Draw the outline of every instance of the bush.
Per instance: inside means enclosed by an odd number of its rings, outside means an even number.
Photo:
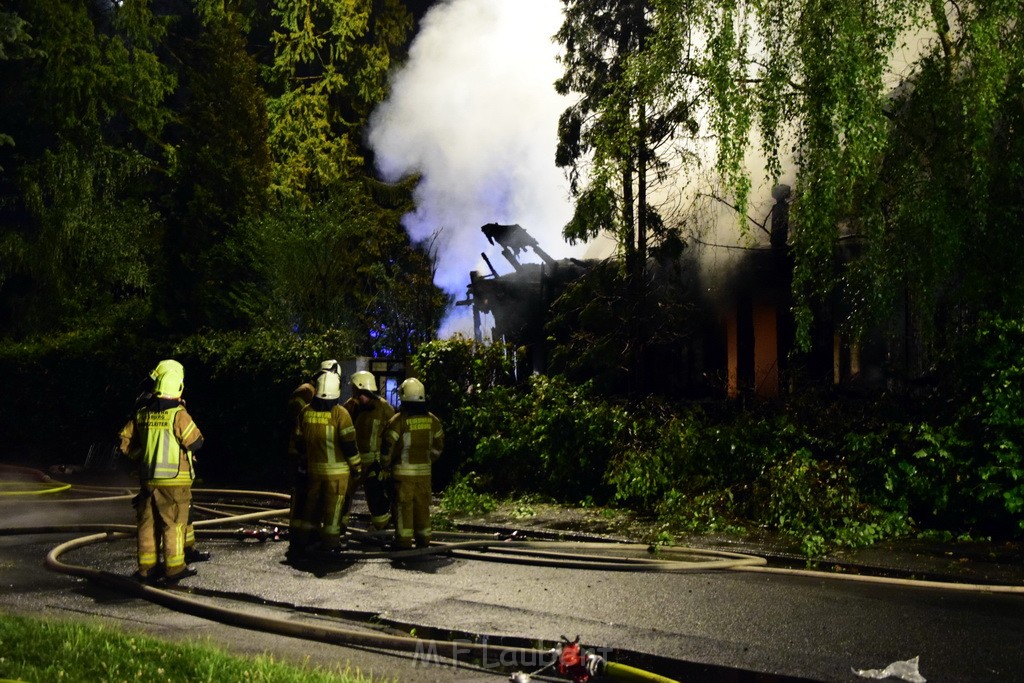
[[[718,489],[695,495],[686,495],[676,490],[669,490],[657,506],[658,519],[674,529],[689,533],[742,533],[746,530],[743,519],[738,513],[732,489]]]
[[[798,540],[802,551],[809,557],[820,555],[832,547],[862,547],[883,539],[908,533],[910,529],[906,518],[900,514],[876,509],[862,501],[856,480],[844,465],[815,459],[807,449],[799,449],[788,458],[773,465],[753,484],[752,509],[756,521],[771,530],[779,531]]]
[[[457,476],[449,486],[445,488],[441,497],[439,508],[442,514],[452,516],[465,515],[474,516],[488,513],[496,509],[498,505],[497,500],[492,496],[486,493],[481,493],[476,490],[478,478],[474,472],[469,472],[461,476]]]
[[[1008,320],[995,318],[985,320],[978,326],[975,338],[975,363],[966,375],[969,383],[968,398],[957,415],[955,425],[959,436],[969,443],[970,453],[974,453],[978,478],[977,501],[994,515],[1004,517],[1018,532],[1024,530],[1024,319]]]
[[[796,429],[785,416],[763,415],[747,413],[723,417],[712,417],[699,407],[681,411],[653,402],[648,402],[630,411],[627,445],[618,451],[608,470],[607,481],[615,487],[615,499],[645,511],[651,511],[670,491],[677,495],[698,495],[711,490],[731,489],[749,483],[759,476],[766,464],[774,462],[801,443]]]
[[[123,330],[114,327],[51,335],[27,342],[8,342],[0,346],[0,384],[6,388],[0,395],[0,418],[5,422],[2,459],[38,467],[54,464],[82,464],[92,443],[113,444],[116,434],[130,416],[141,380],[169,348],[154,341],[138,336],[129,324]]]
[[[563,378],[533,375],[525,390],[498,387],[485,391],[467,419],[472,421],[477,446],[465,466],[479,473],[492,490],[505,494],[537,492],[561,501],[577,502],[590,497],[599,502],[609,498],[612,491],[603,483],[605,472],[626,426],[626,415],[622,409],[592,396],[589,384],[573,385]]]
[[[281,485],[285,471],[284,452],[287,437],[286,402],[291,390],[309,376],[323,358],[351,356],[351,343],[335,333],[300,337],[286,332],[209,333],[180,340],[153,341],[137,335],[129,328],[69,333],[20,344],[7,343],[0,350],[0,379],[4,386],[23,389],[0,393],[0,413],[7,425],[17,425],[2,447],[10,450],[3,459],[35,466],[63,463],[82,464],[92,443],[115,444],[118,431],[128,419],[149,372],[161,358],[177,358],[185,367],[185,395],[189,410],[207,439],[198,455],[197,469],[204,483],[260,484]]]
[[[1020,533],[1024,514],[1024,321],[989,320],[980,325],[963,368],[938,375],[950,379],[939,391],[921,392],[921,399],[907,402],[905,396],[884,396],[863,400],[822,392],[802,394],[783,407],[717,414],[700,407],[681,408],[652,401],[627,408],[602,399],[586,384],[575,385],[560,377],[534,376],[525,388],[487,379],[479,349],[464,341],[433,346],[426,365],[450,398],[450,419],[462,447],[456,466],[477,472],[482,489],[505,494],[541,493],[563,501],[612,498],[639,511],[651,513],[685,531],[735,529],[752,523],[797,539],[805,553],[813,556],[833,547],[856,547],[910,532],[911,528],[947,528],[959,535],[984,532]]]
[[[174,345],[174,356],[184,364],[186,373],[186,397],[190,411],[207,440],[199,454],[197,469],[206,483],[231,482],[235,485],[268,485],[280,489],[291,475],[284,455],[291,425],[287,421],[286,404],[292,390],[310,377],[323,359],[352,357],[354,345],[346,334],[336,331],[319,334],[297,335],[289,332],[264,330],[247,333],[219,332],[191,336]]]
[[[485,393],[492,388],[512,385],[514,363],[521,359],[521,354],[510,346],[499,342],[487,345],[479,344],[458,335],[450,339],[434,341],[421,345],[410,361],[411,373],[423,381],[427,389],[429,409],[441,419],[445,432],[445,452],[433,468],[434,483],[444,488],[462,466],[472,460],[478,439],[474,426],[474,418]]]

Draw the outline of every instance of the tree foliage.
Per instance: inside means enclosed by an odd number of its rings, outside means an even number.
[[[557,92],[578,98],[560,117],[556,164],[567,169],[573,195],[577,198],[575,213],[563,233],[571,243],[592,239],[602,232],[614,234],[624,257],[625,269],[632,280],[643,280],[649,244],[674,234],[664,226],[654,198],[655,190],[669,187],[684,152],[676,146],[680,129],[694,130],[692,91],[679,86],[681,49],[675,49],[688,21],[668,32],[657,20],[652,3],[646,0],[563,0],[565,20],[555,38],[565,47],[561,58],[565,71],[555,84]]]
[[[269,143],[275,159],[273,189],[286,198],[307,200],[350,175],[363,164],[358,134],[373,105],[384,98],[388,73],[397,50],[403,47],[413,19],[399,0],[319,0],[272,0],[271,13],[276,22],[269,35],[275,53],[268,70],[270,130]]]
[[[1021,203],[1020,124],[1022,78],[1021,5],[1011,0],[964,4],[930,0],[819,1],[745,0],[565,0],[566,19],[557,37],[565,47],[563,76],[556,84],[559,91],[580,96],[562,116],[556,160],[568,168],[577,208],[564,233],[569,240],[588,239],[604,230],[618,237],[628,272],[637,272],[644,255],[645,219],[656,215],[667,226],[679,225],[683,216],[652,212],[644,179],[666,177],[670,159],[688,159],[692,145],[710,143],[716,152],[720,186],[711,188],[744,215],[753,177],[762,170],[772,184],[790,169],[796,176],[789,245],[795,261],[793,284],[798,346],[808,350],[815,319],[827,316],[854,339],[879,328],[907,337],[906,369],[914,375],[929,367],[947,339],[980,310],[994,304],[1019,313],[1024,289],[1004,282],[1021,282],[1019,260],[1013,259]],[[763,170],[749,167],[752,151],[766,159]],[[670,155],[653,151],[663,133]],[[842,310],[830,309],[837,295],[846,303]]]
[[[405,352],[434,334],[449,300],[432,282],[434,257],[428,245],[412,245],[400,226],[400,214],[410,208],[408,187],[380,188],[364,162],[362,129],[373,106],[385,96],[389,70],[407,46],[412,16],[399,0],[309,2],[305,0],[198,0],[191,2],[12,0],[0,15],[0,266],[0,335],[25,336],[118,318],[118,306],[150,312],[157,329],[183,335],[200,329],[247,330],[277,325],[280,330],[342,329],[361,341],[360,352]],[[325,252],[338,257],[332,264],[322,262]]]
[[[376,202],[365,183],[352,180],[338,185],[330,200],[310,208],[289,205],[253,218],[244,225],[244,231],[227,246],[232,253],[254,256],[252,284],[235,288],[234,308],[254,324],[269,323],[299,332],[322,332],[329,329],[347,330],[358,341],[357,350],[362,355],[408,354],[421,343],[433,338],[448,300],[432,283],[432,258],[425,246],[412,244],[400,224],[402,207],[387,209]]]
[[[629,393],[644,394],[652,389],[651,371],[645,363],[656,331],[653,312],[658,309],[649,292],[649,256],[677,252],[681,245],[678,221],[666,221],[663,213],[672,202],[679,171],[691,158],[683,131],[696,132],[695,105],[699,98],[692,88],[685,87],[687,59],[682,45],[688,43],[689,16],[679,14],[680,25],[666,26],[658,17],[654,3],[647,0],[563,0],[565,18],[556,38],[565,47],[561,59],[566,71],[555,83],[557,92],[577,98],[560,117],[556,164],[566,168],[576,201],[574,214],[562,232],[570,243],[589,240],[604,232],[615,237],[625,275],[620,288],[604,292],[619,302],[612,307],[634,311],[625,317],[624,334],[597,335],[597,345],[621,347],[625,363],[624,372]]]
[[[258,216],[270,208],[271,156],[268,141],[266,95],[259,80],[259,65],[247,49],[242,19],[235,13],[210,14],[206,21],[178,21],[171,48],[180,56],[183,105],[177,123],[169,133],[175,141],[172,200],[167,209],[168,227],[164,242],[171,279],[161,290],[164,295],[159,312],[172,325],[179,328],[209,327],[234,329],[244,325],[247,320],[236,311],[233,298],[237,289],[252,281],[252,254],[232,252],[227,245],[240,225],[251,216]]]
[[[1019,27],[1024,14],[1018,2],[953,4],[939,1],[807,2],[728,2],[709,13],[706,70],[713,95],[712,128],[719,138],[721,168],[741,199],[744,195],[742,154],[752,125],[757,124],[770,175],[777,177],[790,145],[796,169],[796,198],[791,215],[791,243],[796,261],[794,283],[799,339],[806,347],[813,311],[838,290],[852,307],[842,324],[856,336],[900,313],[916,344],[908,370],[920,372],[928,364],[938,332],[955,335],[960,316],[996,303],[1020,310],[1021,288],[1001,286],[1006,281],[1020,282],[1018,265],[1003,257],[1016,241],[1012,226],[1020,219],[1019,127],[1022,59]],[[835,267],[839,240],[858,241],[862,253],[846,268]]]
[[[11,5],[33,49],[16,52],[0,66],[5,96],[0,128],[13,140],[0,161],[5,171],[0,178],[0,251],[4,256],[0,265],[0,319],[8,330],[21,333],[52,325],[54,320],[78,321],[94,310],[116,305],[146,290],[149,284],[146,252],[151,248],[154,217],[141,184],[161,162],[165,150],[157,139],[171,115],[163,103],[176,81],[154,52],[166,29],[145,2],[126,1],[115,17],[78,2],[44,0]]]

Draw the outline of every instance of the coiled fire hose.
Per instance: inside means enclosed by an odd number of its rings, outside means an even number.
[[[507,667],[515,662],[532,663],[551,660],[542,670],[554,667],[564,677],[582,683],[595,674],[615,680],[672,683],[671,679],[627,665],[607,661],[596,655],[581,652],[578,642],[547,650],[382,634],[321,625],[312,625],[239,611],[202,601],[181,592],[140,583],[129,577],[95,568],[68,563],[61,556],[91,544],[135,537],[135,526],[126,524],[82,524],[24,527],[0,530],[0,534],[26,534],[92,532],[88,535],[61,543],[50,550],[45,559],[45,566],[52,571],[86,579],[172,609],[229,625],[337,645],[360,646],[415,653],[429,652],[454,660],[467,659],[485,661],[496,659]],[[678,560],[594,556],[550,551],[551,543],[476,538],[416,550],[393,552],[358,551],[345,554],[345,559],[382,557],[397,558],[436,553],[499,561],[528,562],[550,566],[571,566],[609,570],[680,571],[684,569]],[[195,521],[194,526],[206,535],[239,534],[235,531],[208,528],[213,526],[271,519],[287,515],[288,509],[259,509],[243,514],[224,513],[210,507],[204,511],[224,517]],[[133,493],[99,487],[76,487],[102,496],[97,498],[47,499],[48,503],[129,500]],[[273,492],[212,489],[195,489],[197,495],[243,496],[289,500],[289,495]],[[55,481],[53,486],[37,487],[35,492],[66,491],[72,487]],[[723,553],[724,561],[746,563],[764,560]],[[487,548],[501,544],[504,557],[492,558],[485,554]],[[607,548],[609,544],[572,544],[586,549]],[[374,533],[355,530],[357,538],[372,539]],[[530,681],[529,674],[513,674],[515,680]],[[690,570],[707,567],[706,563],[691,563]],[[43,485],[50,478],[44,475],[38,480]]]
[[[85,578],[186,613],[227,624],[338,645],[366,646],[408,652],[431,651],[458,661],[459,656],[480,659],[496,655],[502,660],[537,662],[539,657],[551,657],[551,664],[544,668],[556,667],[560,674],[579,682],[598,674],[621,681],[671,681],[659,675],[585,653],[566,639],[560,650],[543,650],[435,640],[380,634],[323,626],[312,626],[241,612],[205,603],[177,592],[141,584],[128,577],[93,568],[69,564],[60,559],[63,553],[98,542],[135,536],[134,525],[80,524],[0,530],[2,534],[26,533],[95,532],[56,546],[46,556],[46,566],[53,571]],[[358,550],[340,554],[338,560],[386,558],[396,559],[434,553],[467,559],[613,571],[646,571],[675,572],[716,569],[763,572],[975,592],[1024,594],[1024,586],[996,586],[842,574],[767,567],[763,558],[727,552],[678,548],[663,549],[656,558],[619,557],[578,552],[615,548],[611,543],[565,543],[480,538],[479,534],[450,533],[448,537],[465,539],[421,549],[395,552]],[[125,500],[132,498],[130,490],[74,486],[76,491],[110,495],[95,498],[73,499],[58,498],[48,494],[66,491],[72,487],[44,476],[38,480],[36,500],[50,503]],[[240,532],[211,528],[220,525],[271,519],[287,515],[288,509],[259,509],[238,515],[203,507],[203,511],[223,517],[194,522],[196,527],[211,536],[236,534]],[[196,494],[252,497],[288,501],[288,494],[262,491],[195,489]],[[353,538],[371,546],[376,533],[353,529]],[[697,555],[707,559],[683,562],[679,557]],[[529,674],[513,674],[513,681],[529,681]],[[0,488],[0,496],[14,494]]]

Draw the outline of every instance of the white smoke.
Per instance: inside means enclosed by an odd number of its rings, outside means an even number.
[[[392,77],[392,96],[373,113],[369,137],[382,177],[393,181],[417,172],[423,176],[415,192],[416,210],[403,219],[413,240],[427,239],[439,230],[437,284],[460,299],[465,296],[470,270],[489,271],[479,255],[484,251],[500,274],[512,269],[499,255],[500,248],[489,245],[479,228],[486,223],[518,223],[536,239],[540,247],[555,258],[582,255],[585,246],[569,247],[560,234],[573,209],[564,175],[554,164],[558,118],[569,102],[554,91],[553,82],[563,73],[557,59],[559,47],[552,39],[562,23],[561,2],[552,0],[450,0],[432,8],[423,19],[405,66]],[[442,337],[455,332],[472,335],[468,307],[455,307],[442,331]],[[532,253],[523,252],[520,260],[533,261]]]

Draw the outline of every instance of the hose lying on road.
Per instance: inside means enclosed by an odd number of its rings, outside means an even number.
[[[768,567],[766,559],[750,555],[704,549],[680,547],[659,549],[659,554],[692,555],[715,559],[686,562],[660,558],[624,558],[580,554],[578,550],[599,548],[606,551],[615,544],[608,543],[583,544],[546,541],[497,540],[492,535],[452,533],[452,537],[463,537],[469,541],[439,544],[429,548],[406,551],[375,551],[359,550],[337,555],[338,561],[370,559],[405,559],[432,554],[444,554],[473,560],[614,571],[658,571],[677,572],[722,569],[912,587],[918,587],[966,592],[1005,594],[1024,594],[1024,586],[950,582],[841,573],[789,568]],[[214,535],[219,532],[208,527],[230,523],[264,520],[287,515],[288,509],[260,510],[244,514],[224,513],[224,518],[196,521],[194,526]],[[0,530],[1,534],[35,534],[63,532],[126,531],[128,525],[66,525],[53,527],[29,527]],[[226,489],[193,489],[196,495],[242,496],[289,501],[291,496],[281,492]],[[101,502],[131,499],[132,493],[95,498],[55,498],[51,496],[19,498],[19,503],[37,501],[51,504]],[[0,472],[15,472],[29,478],[68,490],[71,486],[33,469],[0,464]],[[123,487],[77,486],[73,489],[97,493],[124,491]],[[353,530],[357,539],[371,538],[375,533]],[[571,552],[553,552],[558,547]],[[224,534],[234,534],[238,532],[220,531]]]
[[[85,566],[70,564],[60,560],[64,553],[98,542],[133,537],[132,532],[110,531],[69,540],[51,549],[45,560],[46,567],[54,571],[91,580],[106,586],[181,612],[233,626],[341,646],[359,646],[411,653],[432,658],[443,657],[456,661],[474,661],[485,666],[498,662],[503,668],[517,664],[535,666],[549,660],[544,669],[558,661],[559,650],[524,648],[463,641],[452,641],[383,634],[319,625],[312,625],[221,607],[189,597],[181,593],[139,583],[129,577]],[[615,680],[655,683],[677,683],[672,679],[628,665],[601,660],[597,671]]]
[[[341,562],[382,558],[397,560],[439,553],[464,559],[608,571],[684,572],[723,569],[962,591],[1024,594],[1024,586],[1001,586],[928,581],[768,567],[765,558],[729,552],[690,548],[663,548],[645,557],[629,557],[622,552],[645,552],[644,546],[630,544],[533,541],[500,538],[493,534],[438,533],[439,542],[427,548],[404,551],[371,549],[381,532],[353,530],[353,539],[362,548],[335,556]],[[98,569],[66,563],[60,557],[67,552],[96,542],[133,537],[136,531],[133,525],[97,524],[80,524],[0,529],[0,534],[36,534],[66,532],[95,532],[60,544],[47,553],[46,565],[50,570],[92,580],[110,587],[189,614],[235,626],[338,645],[371,647],[462,660],[497,661],[506,666],[514,662],[557,661],[558,651],[417,638],[306,624],[220,607],[174,591],[141,584],[128,577]],[[195,509],[222,517],[195,521],[195,527],[212,536],[240,533],[214,527],[244,522],[272,520],[288,515],[288,508],[269,509],[231,504],[231,512],[200,504]],[[620,681],[671,681],[659,675],[613,662],[603,662],[603,673]],[[288,501],[289,495],[275,492],[222,489],[194,489],[196,496],[231,496]],[[46,498],[50,503],[130,499],[124,488],[81,487],[92,494],[118,493],[104,498]],[[48,484],[63,485],[44,476]],[[240,508],[253,511],[237,513]]]
[[[327,626],[305,624],[224,608],[191,598],[183,594],[139,583],[128,577],[88,567],[64,563],[60,558],[65,552],[97,542],[129,537],[133,534],[115,532],[89,535],[61,543],[49,552],[45,561],[47,568],[57,572],[89,579],[110,587],[183,612],[229,625],[337,645],[363,646],[423,654],[428,653],[457,660],[461,657],[479,658],[487,662],[487,657],[498,657],[503,663],[507,660],[536,662],[552,656],[550,651],[460,642],[441,641],[366,632]]]
[[[221,607],[177,592],[139,583],[126,576],[63,561],[61,555],[94,543],[134,537],[135,529],[132,525],[73,524],[0,530],[0,533],[25,534],[68,532],[97,532],[58,544],[47,554],[45,565],[50,570],[87,579],[173,609],[234,626],[339,645],[371,647],[460,660],[478,660],[486,664],[497,661],[503,668],[518,663],[534,665],[548,661],[549,665],[558,662],[559,651],[475,643],[467,641],[451,641],[382,634],[320,625],[312,625]],[[474,559],[485,557],[482,553],[492,546],[503,546],[503,552],[516,552],[508,561],[521,562],[533,559],[537,563],[620,570],[626,568],[662,571],[679,570],[685,563],[670,558],[656,559],[581,555],[545,550],[553,546],[574,545],[582,549],[607,549],[610,544],[559,544],[501,540],[495,537],[481,538],[477,534],[475,539],[443,543],[431,548],[397,552],[355,553],[363,558],[377,556],[398,559],[431,552],[449,554],[466,551]],[[206,527],[255,520],[264,520],[287,515],[288,508],[260,509],[247,513],[196,521],[194,525],[212,535],[238,533]],[[633,667],[601,660],[599,670],[614,679],[671,683],[671,679]],[[235,490],[196,489],[196,495],[229,495],[287,499],[287,495]],[[758,558],[745,558],[729,553],[721,553],[724,562],[764,562]],[[224,514],[212,507],[207,513]],[[366,540],[372,538],[373,532],[364,532]],[[707,568],[708,563],[699,563],[700,568]]]

